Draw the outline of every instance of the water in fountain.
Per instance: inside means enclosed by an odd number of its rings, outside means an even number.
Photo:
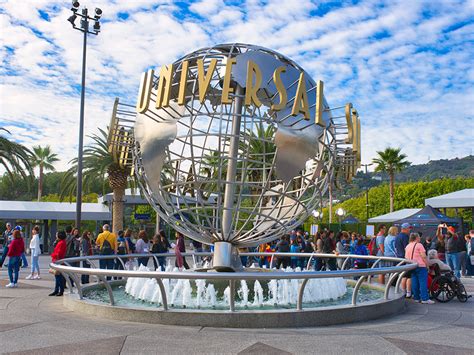
[[[171,307],[192,308],[211,308],[227,306],[230,304],[230,289],[227,282],[200,280],[176,280],[163,278],[163,283],[168,301]],[[303,280],[293,279],[291,280],[262,280],[253,282],[253,287],[249,286],[248,281],[242,280],[237,290],[236,307],[248,308],[249,307],[256,308],[264,306],[287,306],[296,303],[299,287]],[[306,286],[303,298],[303,303],[313,303],[339,299],[346,294],[346,281],[342,278],[310,279]],[[132,297],[146,302],[162,304],[161,293],[156,279],[136,278],[130,277],[127,281],[124,292]],[[289,267],[284,272],[301,272],[298,267],[295,271]],[[180,271],[168,265],[165,271]],[[140,266],[139,271],[149,271],[147,267]]]

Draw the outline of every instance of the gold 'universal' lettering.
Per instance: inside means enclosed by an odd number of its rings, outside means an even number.
[[[246,87],[244,105],[250,106],[253,102],[255,106],[260,107],[262,104],[257,96],[257,92],[261,86],[262,78],[261,71],[257,64],[249,59],[247,67]],[[255,83],[252,81],[255,73]]]
[[[205,98],[212,76],[217,64],[217,59],[213,59],[210,61],[207,73],[204,72],[204,63],[203,59],[197,59],[198,73],[198,78],[199,96],[199,100],[202,104],[205,100]]]
[[[316,106],[315,123],[320,126],[324,127],[326,126],[324,120],[323,122],[324,101],[323,91],[324,89],[324,85],[323,81],[319,80],[318,80],[317,84],[316,97]]]
[[[353,130],[352,113],[352,105],[351,103],[347,103],[345,106],[345,113],[346,121],[348,129],[348,136],[345,141],[345,143],[350,144],[352,144],[354,140]]]
[[[154,70],[150,69],[142,74],[137,102],[136,109],[137,113],[144,113],[148,109],[149,105],[150,98],[152,85],[154,76]]]
[[[188,71],[189,63],[188,61],[184,61],[182,62],[181,71],[180,84],[179,88],[178,99],[178,105],[184,105],[185,103],[185,97],[187,81],[187,75]]]
[[[273,74],[273,80],[277,90],[280,97],[280,100],[278,104],[272,104],[271,109],[274,111],[279,111],[286,107],[287,101],[287,94],[286,89],[283,84],[281,78],[281,73],[282,73],[286,72],[286,68],[285,66],[281,66],[276,69]]]
[[[225,70],[225,74],[223,82],[221,101],[222,104],[231,104],[233,99],[229,98],[229,94],[234,92],[234,89],[230,86],[231,84],[231,77],[232,65],[236,63],[236,58],[227,58],[227,60]]]
[[[304,72],[301,72],[299,78],[298,85],[295,97],[291,114],[294,116],[298,115],[299,113],[303,113],[306,120],[310,119],[308,100],[304,75]]]
[[[171,87],[172,82],[173,64],[165,65],[161,67],[160,71],[160,75],[157,93],[156,102],[156,108],[158,109],[163,107],[167,107],[169,106]]]

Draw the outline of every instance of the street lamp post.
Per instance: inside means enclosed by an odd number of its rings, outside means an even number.
[[[338,216],[339,222],[339,231],[342,231],[342,218],[346,213],[346,211],[342,208],[338,208],[336,211],[336,215]]]
[[[81,221],[82,197],[82,179],[83,157],[83,146],[84,124],[85,87],[86,59],[87,35],[92,34],[97,35],[100,31],[100,23],[99,21],[102,15],[102,10],[96,7],[94,17],[89,17],[87,8],[83,7],[80,13],[78,12],[80,4],[79,2],[73,0],[71,10],[73,13],[67,20],[72,24],[73,28],[82,32],[83,32],[83,44],[82,67],[81,96],[79,130],[77,176],[76,207],[76,213],[75,226],[80,229]],[[76,26],[75,22],[78,16],[81,18],[80,22],[80,26]],[[89,30],[89,22],[94,21],[93,30]]]
[[[365,187],[366,197],[366,217],[368,223],[369,215],[369,190],[367,182]],[[365,173],[367,179],[368,172],[367,167],[373,165],[373,163],[369,163],[371,164],[361,164],[361,166],[365,167]]]

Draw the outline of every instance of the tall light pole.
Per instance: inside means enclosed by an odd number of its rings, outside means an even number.
[[[82,32],[83,32],[83,45],[82,68],[81,95],[79,130],[78,153],[78,161],[76,203],[76,213],[75,226],[80,229],[81,221],[82,197],[82,179],[83,157],[83,146],[84,124],[85,87],[86,61],[87,35],[92,34],[97,35],[100,31],[100,25],[99,21],[102,15],[102,10],[96,7],[94,17],[89,17],[87,8],[83,7],[79,14],[78,12],[80,4],[78,1],[73,0],[71,10],[73,13],[67,20],[72,24],[73,28]],[[81,18],[80,22],[80,26],[76,26],[75,22],[78,16]],[[89,30],[89,22],[94,21],[93,30]]]
[[[369,193],[368,183],[365,184],[366,200],[366,217],[368,223],[369,215],[369,196],[368,191]],[[361,164],[361,166],[365,167],[365,172],[366,178],[367,180],[368,170],[367,171],[368,166],[370,166],[374,164],[372,163],[368,164]]]

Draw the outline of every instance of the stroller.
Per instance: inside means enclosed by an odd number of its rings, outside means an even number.
[[[435,264],[431,269],[434,271],[434,277],[430,277],[428,281],[429,289],[431,297],[442,303],[449,302],[456,296],[460,302],[466,302],[472,295],[468,295],[463,284],[455,275],[453,271],[441,271],[438,265]]]

